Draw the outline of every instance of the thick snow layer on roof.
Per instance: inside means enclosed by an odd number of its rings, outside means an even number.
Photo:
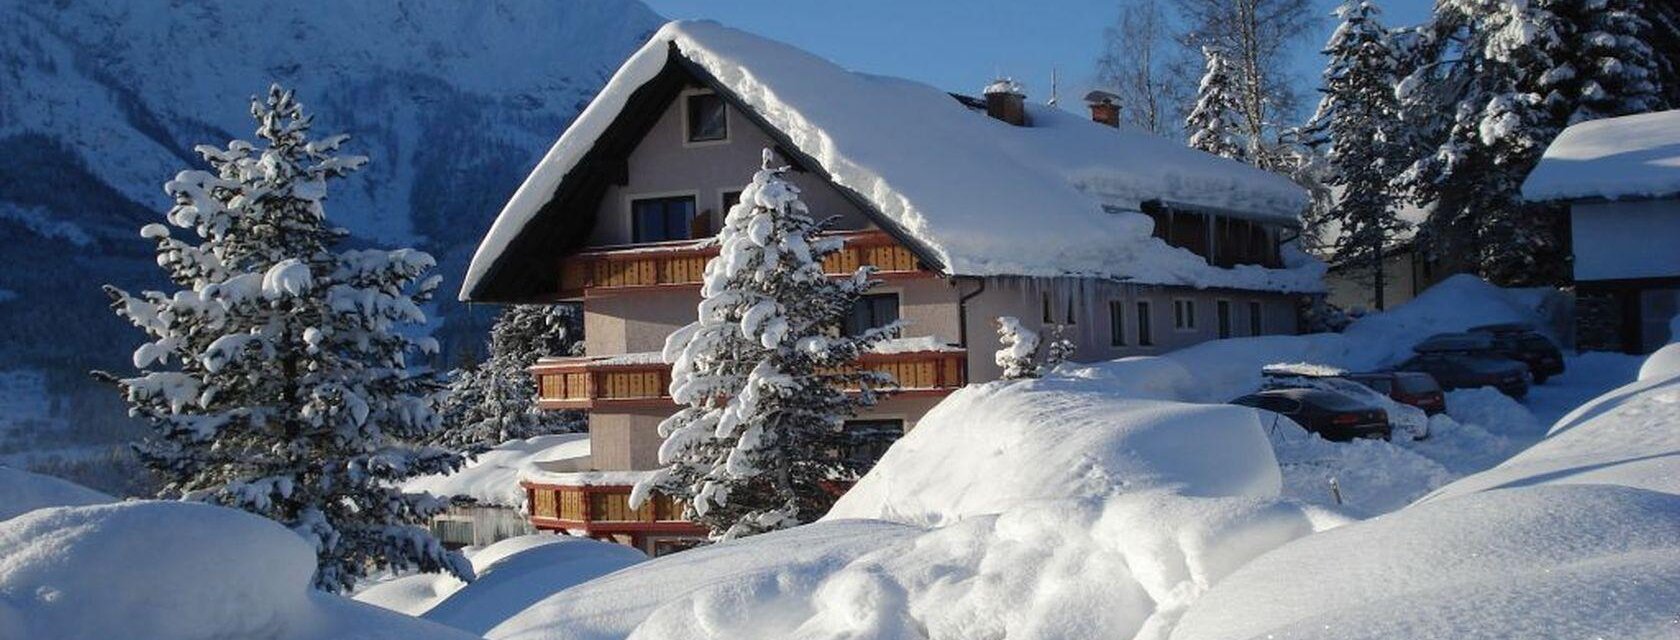
[[[1113,129],[1051,107],[1028,105],[1031,127],[1015,127],[971,110],[936,88],[908,80],[853,72],[792,46],[708,22],[671,22],[627,62],[548,153],[503,210],[473,258],[462,293],[470,292],[625,105],[631,93],[661,71],[671,47],[714,77],[819,164],[837,184],[859,194],[954,274],[1053,276],[1076,274],[1131,277],[1138,282],[1302,291],[1319,291],[1322,265],[1311,259],[1286,270],[1222,269],[1150,237],[1150,220],[1138,212],[1143,201],[1154,199],[1244,212],[1262,221],[1294,225],[1307,200],[1304,191],[1285,178],[1127,127]],[[752,168],[743,166],[743,182]]]
[[[80,506],[115,502],[116,498],[62,479],[41,475],[0,465],[0,522],[37,509],[61,506]]]
[[[544,470],[539,466],[532,466],[524,469],[519,475],[519,479],[533,482],[567,486],[634,486],[652,472],[644,470],[626,471],[575,471],[557,472]]]
[[[518,485],[521,472],[539,463],[585,458],[590,455],[590,442],[587,434],[552,434],[506,442],[481,454],[454,473],[419,477],[404,483],[404,491],[429,493],[440,497],[457,496],[470,497],[484,503],[520,508],[524,503],[524,492]]]
[[[1610,199],[1660,197],[1680,194],[1680,109],[1582,122],[1568,127],[1554,140],[1523,184],[1522,191],[1526,200],[1537,201],[1599,198]]]
[[[227,638],[269,638],[279,640],[372,638],[462,639],[474,636],[311,589],[316,553],[300,536],[273,522],[241,511],[197,503],[153,501],[132,501],[118,504],[40,509],[0,523],[0,638],[165,638],[184,640]]]

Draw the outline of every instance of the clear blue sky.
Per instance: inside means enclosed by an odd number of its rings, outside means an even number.
[[[1047,98],[1052,67],[1059,70],[1064,104],[1082,95],[1094,76],[1094,61],[1101,49],[1103,29],[1117,18],[1121,0],[831,0],[823,3],[804,0],[645,0],[656,12],[673,19],[706,18],[800,46],[851,69],[918,80],[946,90],[974,94],[999,73],[1023,82],[1031,100]],[[1317,0],[1324,16],[1318,33],[1302,41],[1293,73],[1304,87],[1315,86],[1321,65],[1317,51],[1335,27],[1329,14],[1339,0]],[[1389,0],[1382,4],[1389,25],[1415,24],[1426,17],[1433,0]]]

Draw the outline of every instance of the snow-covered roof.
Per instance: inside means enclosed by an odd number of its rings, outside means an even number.
[[[1525,181],[1522,191],[1525,198],[1532,201],[1595,199],[1631,199],[1665,197],[1680,194],[1680,109],[1582,122],[1568,127],[1548,147],[1539,163]]]
[[[524,492],[518,483],[521,473],[540,464],[573,463],[590,457],[591,445],[588,434],[550,434],[505,442],[481,454],[462,468],[452,473],[418,477],[408,481],[402,486],[406,492],[424,492],[443,497],[470,497],[486,504],[517,507],[523,504]]]
[[[971,110],[945,92],[916,81],[852,72],[796,47],[709,22],[669,22],[623,66],[548,153],[502,211],[475,254],[463,285],[462,299],[471,299],[506,251],[631,102],[632,95],[658,78],[669,62],[682,64],[763,120],[800,158],[866,207],[880,225],[897,234],[943,273],[954,275],[1098,276],[1129,277],[1139,282],[1291,290],[1321,290],[1311,269],[1278,270],[1213,268],[1200,258],[1150,237],[1148,218],[1138,213],[1145,201],[1158,200],[1183,207],[1215,209],[1269,223],[1294,226],[1307,200],[1305,192],[1285,178],[1129,127],[1111,128],[1052,107],[1028,104],[1031,127],[1015,127]]]

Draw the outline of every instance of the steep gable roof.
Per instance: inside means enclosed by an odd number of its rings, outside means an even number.
[[[1125,278],[1144,283],[1299,291],[1321,290],[1322,264],[1292,255],[1292,269],[1266,269],[1248,264],[1225,270],[1150,236],[1150,220],[1139,212],[1145,201],[1163,200],[1182,208],[1206,208],[1278,225],[1296,226],[1307,196],[1284,178],[1133,129],[1113,129],[1047,106],[1028,105],[1032,127],[1015,127],[977,113],[938,89],[909,80],[851,72],[795,47],[708,22],[672,22],[628,60],[516,192],[473,257],[461,298],[483,300],[523,245],[539,244],[540,226],[558,224],[555,201],[597,167],[602,144],[630,129],[624,112],[647,98],[676,67],[716,88],[784,144],[784,150],[823,176],[936,269],[949,275],[1090,276]]]
[[[1581,122],[1566,128],[1548,147],[1539,163],[1523,183],[1522,194],[1530,201],[1661,198],[1680,194],[1680,109]]]

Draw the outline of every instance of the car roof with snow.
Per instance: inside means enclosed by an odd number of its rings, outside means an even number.
[[[1430,337],[1414,346],[1413,350],[1418,353],[1483,351],[1492,349],[1494,345],[1490,335],[1478,333],[1447,333]]]
[[[1611,200],[1665,198],[1680,195],[1680,110],[1664,111],[1586,121],[1569,126],[1555,138],[1522,186],[1522,196],[1531,201],[1584,200]]]
[[[643,125],[688,82],[709,86],[777,142],[779,156],[825,179],[931,269],[947,275],[988,275],[1132,277],[1142,282],[1317,292],[1319,271],[1260,268],[1218,269],[1228,281],[1211,281],[1206,262],[1152,238],[1145,205],[1208,213],[1296,229],[1308,196],[1286,178],[1126,126],[1112,128],[1048,105],[1026,104],[1029,126],[1013,126],[975,111],[974,103],[919,82],[850,71],[796,47],[709,22],[669,22],[629,59],[561,137],[504,207],[472,259],[460,297],[470,300],[496,298],[530,269],[549,269],[555,253],[580,244],[594,209],[586,204],[591,187],[612,180],[617,155],[640,139]]]

